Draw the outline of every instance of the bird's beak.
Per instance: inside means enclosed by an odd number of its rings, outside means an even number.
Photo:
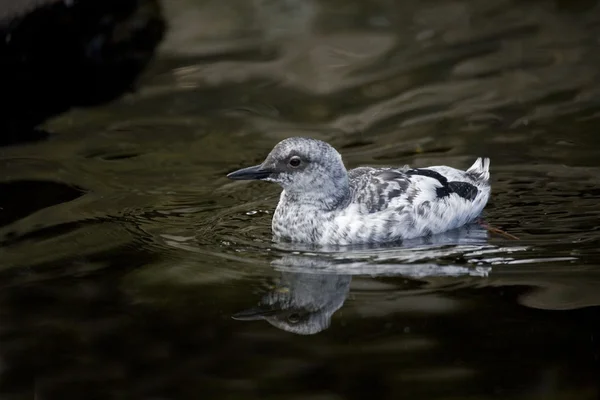
[[[227,177],[233,180],[259,180],[267,178],[273,171],[269,169],[265,168],[261,165],[254,166],[245,168],[229,173]]]
[[[274,309],[267,309],[259,307],[254,307],[237,313],[231,316],[236,320],[247,321],[251,321],[260,320],[273,315],[277,314],[278,310]]]

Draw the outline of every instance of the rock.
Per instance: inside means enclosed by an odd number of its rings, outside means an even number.
[[[114,99],[131,89],[137,77],[151,59],[158,44],[162,40],[166,26],[158,0],[0,0],[0,85],[4,99],[0,119],[0,144],[15,143],[22,135],[25,140],[30,140],[32,129],[48,118],[61,113],[71,108],[97,105]]]

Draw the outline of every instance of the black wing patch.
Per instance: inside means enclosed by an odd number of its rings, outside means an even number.
[[[473,185],[469,183],[465,182],[455,181],[448,182],[448,186],[452,192],[457,194],[461,197],[467,200],[472,201],[475,199],[478,193],[478,189]]]
[[[467,182],[455,181],[448,182],[447,178],[435,171],[426,169],[413,169],[406,172],[409,175],[417,175],[426,176],[437,180],[441,183],[441,187],[436,188],[436,197],[441,198],[446,197],[453,193],[467,200],[471,201],[475,199],[478,193],[478,189],[473,185]]]

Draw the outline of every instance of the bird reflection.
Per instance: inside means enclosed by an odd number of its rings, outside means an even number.
[[[272,261],[272,266],[280,272],[279,282],[260,299],[258,306],[236,313],[231,317],[237,320],[248,321],[263,320],[282,330],[302,335],[312,335],[327,329],[330,325],[332,315],[341,308],[349,292],[352,275],[376,275],[399,276],[418,278],[444,276],[486,276],[490,268],[441,265],[433,261],[441,257],[453,255],[477,248],[487,243],[487,231],[480,226],[471,225],[447,233],[404,243],[400,246],[377,248],[356,247],[351,249],[325,249],[326,252],[287,255]],[[386,260],[384,264],[375,263]]]
[[[352,275],[344,274],[282,271],[277,285],[261,298],[258,306],[235,314],[233,318],[239,320],[265,320],[275,327],[290,332],[303,335],[315,334],[329,327],[332,314],[342,306],[348,294]],[[308,268],[314,267],[323,263],[318,260],[300,256],[287,256],[278,261],[284,265]]]

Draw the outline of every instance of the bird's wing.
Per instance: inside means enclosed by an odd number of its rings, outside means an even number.
[[[425,202],[443,201],[447,198],[468,200],[473,201],[479,193],[478,184],[467,173],[448,167],[436,167],[412,169],[407,167],[399,169],[393,168],[373,168],[363,167],[348,171],[353,191],[353,202],[358,205],[363,213],[374,213],[390,209],[398,209],[402,208],[406,211]]]
[[[359,208],[361,213],[368,214],[379,212],[392,207],[398,207],[408,203],[409,199],[415,190],[415,182],[420,179],[415,179],[405,173],[403,169],[361,167],[349,171],[349,175],[352,192],[352,200]]]
[[[352,203],[348,208],[351,212],[341,213],[337,219],[337,231],[343,231],[342,238],[350,234],[361,235],[369,241],[375,238],[380,242],[401,239],[408,239],[442,232],[459,227],[471,221],[481,213],[489,197],[490,189],[487,179],[489,174],[470,171],[461,171],[448,167],[440,167],[395,169],[391,168],[373,168],[363,167],[349,172],[352,191]]]

